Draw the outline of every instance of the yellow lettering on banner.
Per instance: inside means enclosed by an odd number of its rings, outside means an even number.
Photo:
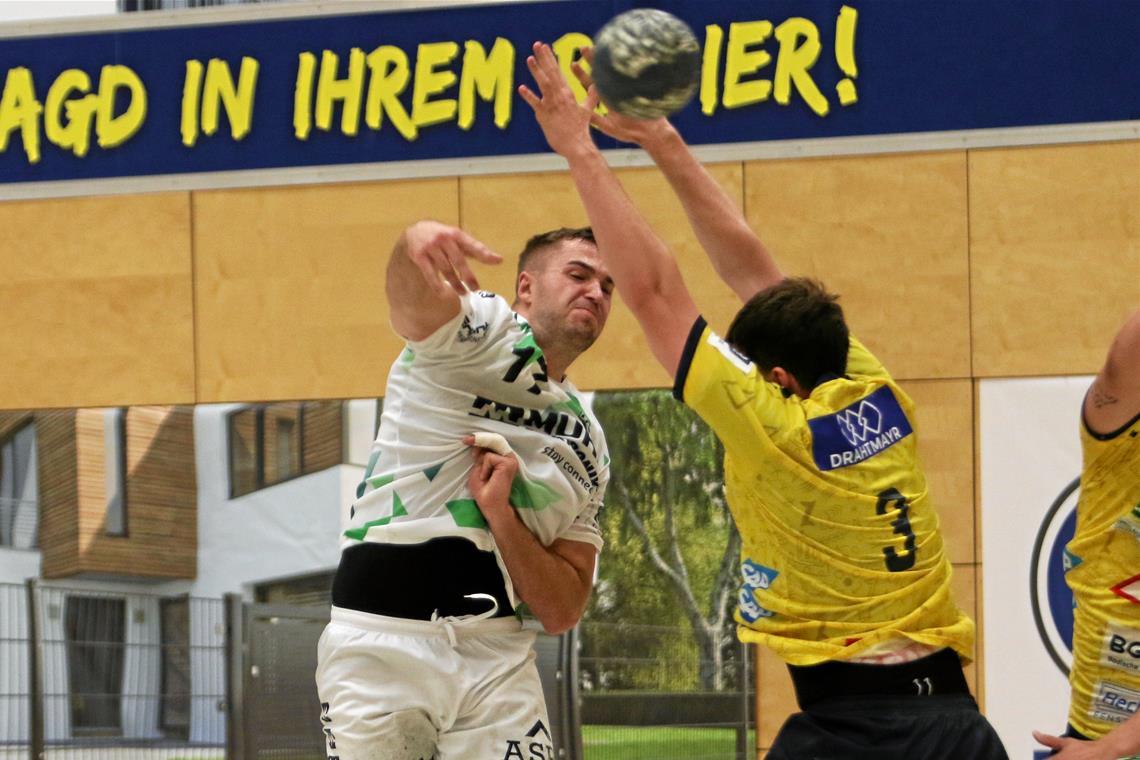
[[[790,102],[791,85],[794,81],[798,93],[818,116],[825,116],[829,111],[829,103],[816,85],[809,72],[819,56],[821,49],[819,31],[813,22],[803,18],[791,18],[777,26],[775,35],[780,44],[775,73],[774,99],[783,106]]]
[[[354,47],[350,52],[347,78],[337,80],[338,56],[330,50],[323,51],[317,90],[315,111],[317,128],[327,131],[331,129],[332,113],[334,102],[342,101],[341,130],[344,134],[352,136],[357,134],[359,128],[363,83],[365,56],[362,50]]]
[[[307,140],[311,131],[312,122],[311,105],[314,73],[316,66],[316,56],[310,52],[304,52],[299,55],[298,70],[295,83],[293,124],[295,136],[301,140]]]
[[[124,65],[107,65],[101,70],[96,113],[96,131],[99,146],[103,148],[111,148],[122,144],[136,133],[145,120],[147,108],[147,94],[141,80],[133,70]],[[126,87],[130,96],[129,104],[125,112],[116,117],[115,112],[116,91]]]
[[[843,5],[837,18],[836,27],[835,58],[840,68],[847,76],[838,83],[836,88],[841,105],[846,106],[853,104],[858,101],[857,91],[854,80],[858,75],[858,71],[854,55],[855,32],[858,18],[858,13],[856,9]]]
[[[455,84],[457,77],[451,70],[440,71],[436,68],[448,65],[457,56],[459,47],[457,43],[449,42],[420,44],[418,48],[413,87],[412,121],[418,128],[451,120],[456,116],[457,104],[455,99],[444,98],[433,101],[429,99],[443,92]]]
[[[251,57],[243,57],[239,74],[239,83],[235,85],[228,63],[220,59],[210,59],[206,70],[202,101],[202,131],[207,135],[212,135],[217,131],[219,120],[219,105],[223,105],[231,127],[231,135],[234,140],[240,140],[250,132],[259,62]]]
[[[20,128],[25,153],[30,163],[36,163],[40,160],[39,137],[39,115],[44,108],[35,96],[33,81],[30,70],[24,67],[17,67],[8,71],[2,96],[0,96],[0,154],[6,150],[11,132]]]
[[[410,78],[410,68],[407,54],[401,49],[394,46],[379,46],[366,57],[370,72],[365,111],[365,122],[371,130],[380,130],[385,112],[393,125],[407,141],[411,141],[417,138],[418,130],[398,97],[406,88]]]
[[[734,22],[729,26],[723,100],[725,107],[731,109],[766,101],[771,94],[772,84],[770,80],[764,79],[742,80],[745,76],[753,74],[771,63],[771,55],[765,50],[751,48],[764,42],[772,32],[772,25],[770,21]]]
[[[188,147],[192,147],[196,143],[198,134],[198,118],[200,98],[200,89],[204,68],[201,62],[194,59],[186,60],[186,73],[184,81],[181,110],[181,129],[182,143]]]
[[[468,131],[474,122],[475,112],[475,91],[484,101],[494,101],[494,124],[503,129],[510,121],[513,90],[513,76],[515,52],[509,41],[498,37],[489,55],[478,41],[466,41],[459,87],[458,114],[458,127]]]
[[[98,101],[97,96],[91,92],[91,78],[83,71],[69,68],[60,74],[49,89],[45,102],[44,122],[45,134],[49,142],[65,150],[71,150],[76,157],[84,157],[89,149],[91,127]],[[84,93],[83,97],[68,99],[73,92]]]
[[[701,73],[700,90],[699,98],[702,112],[706,115],[711,115],[715,112],[718,101],[719,63],[721,50],[723,42],[723,30],[717,25],[711,24],[706,26]]]

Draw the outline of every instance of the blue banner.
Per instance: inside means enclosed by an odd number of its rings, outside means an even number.
[[[607,0],[568,1],[336,15],[6,39],[0,46],[0,183],[12,183],[545,153],[547,146],[516,86],[531,81],[524,62],[534,39],[552,42],[566,61],[613,15],[636,6],[658,7],[678,15],[694,29],[706,52],[700,93],[674,120],[693,145],[1140,120],[1140,14],[1135,0],[733,0],[636,3]]]

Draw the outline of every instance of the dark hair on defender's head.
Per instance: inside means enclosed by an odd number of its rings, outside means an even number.
[[[563,227],[532,236],[526,243],[523,250],[519,256],[517,274],[533,269],[537,263],[535,259],[540,257],[542,252],[565,240],[580,240],[588,242],[596,246],[596,241],[591,227],[571,228]]]
[[[756,294],[740,309],[728,330],[726,340],[765,372],[779,366],[790,372],[805,389],[809,390],[819,384],[822,378],[829,375],[841,376],[845,373],[849,343],[849,333],[837,295],[829,293],[819,281],[809,278],[788,278]]]

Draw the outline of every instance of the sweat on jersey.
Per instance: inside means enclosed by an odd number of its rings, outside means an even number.
[[[1070,676],[1071,693],[1069,723],[1083,735],[1096,740],[1136,713],[1140,702],[1140,415],[1113,434],[1098,436],[1081,423],[1083,461],[1076,527],[1073,539],[1067,544],[1064,559],[1066,580],[1074,595],[1073,661]]]
[[[594,415],[579,400],[579,391],[569,382],[547,378],[545,360],[528,323],[499,296],[488,292],[470,292],[460,299],[460,313],[425,340],[408,342],[389,374],[379,432],[342,541],[342,549],[360,542],[415,544],[440,536],[463,536],[485,551],[495,551],[512,603],[517,604],[513,586],[490,531],[466,485],[473,454],[461,439],[480,430],[502,435],[509,442],[520,464],[509,498],[523,522],[545,547],[557,539],[585,542],[600,550],[603,544],[597,520],[609,474],[609,457],[604,435]]]
[[[905,640],[954,649],[965,661],[971,657],[974,623],[956,607],[950,592],[951,569],[917,453],[913,403],[860,341],[851,338],[846,376],[820,383],[807,399],[785,398],[778,386],[765,380],[754,365],[709,329],[702,317],[693,326],[677,372],[674,395],[692,408],[713,428],[725,447],[726,498],[744,543],[736,615],[740,640],[767,645],[790,665],[808,665],[851,658],[887,641]]]

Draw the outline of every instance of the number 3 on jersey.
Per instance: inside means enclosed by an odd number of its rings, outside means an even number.
[[[898,515],[891,523],[895,534],[904,536],[904,554],[898,554],[893,546],[882,548],[888,572],[899,572],[911,569],[916,562],[916,538],[909,520],[909,500],[893,487],[879,493],[876,508],[877,515],[885,515],[889,511],[897,510]]]

